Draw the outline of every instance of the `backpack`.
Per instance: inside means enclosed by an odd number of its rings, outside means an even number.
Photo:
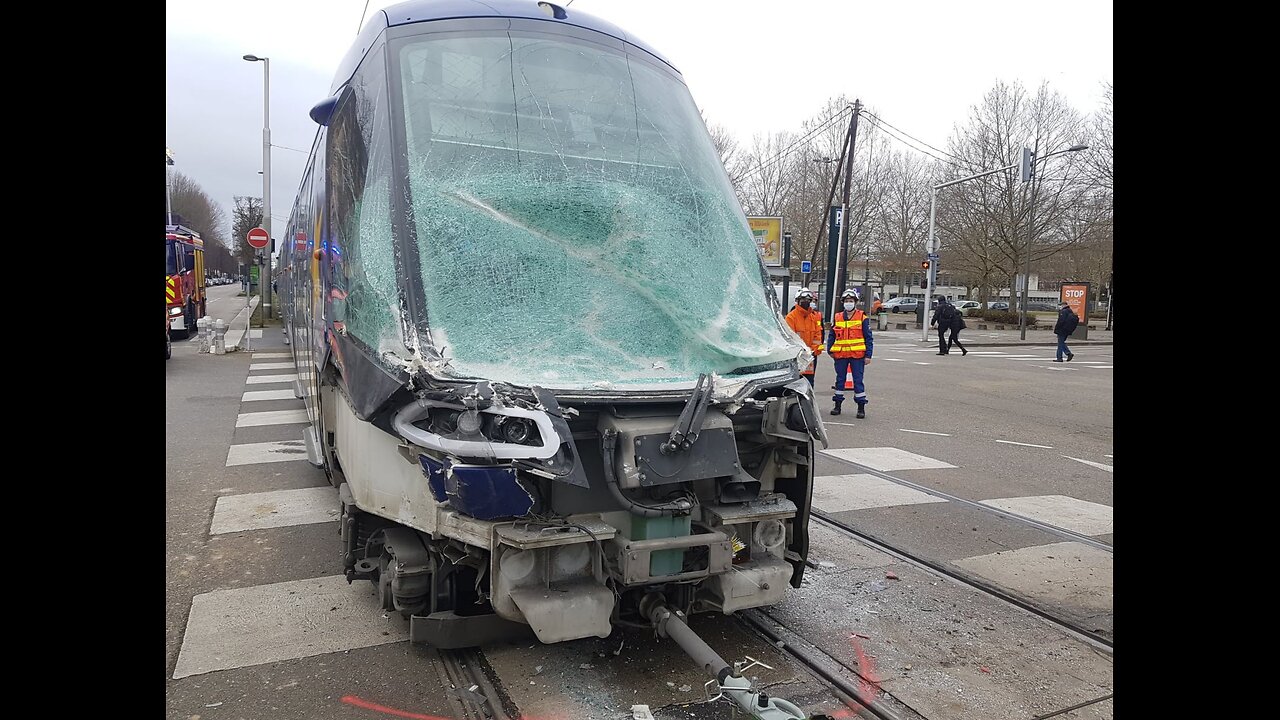
[[[956,314],[954,306],[948,303],[941,308],[939,312],[940,316],[940,319],[949,324],[955,318]]]

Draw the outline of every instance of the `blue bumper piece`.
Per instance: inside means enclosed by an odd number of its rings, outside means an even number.
[[[533,497],[517,482],[515,469],[509,465],[484,466],[446,463],[421,455],[420,462],[428,479],[430,491],[437,502],[449,501],[453,508],[464,514],[482,520],[491,520],[524,515],[533,507]]]

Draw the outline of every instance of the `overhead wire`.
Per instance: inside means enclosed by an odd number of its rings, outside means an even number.
[[[871,118],[878,123],[893,129],[905,136],[935,151],[959,161],[964,162],[963,158],[948,153],[929,144],[890,124],[872,113],[864,110],[862,114]]]
[[[956,163],[933,154],[916,146],[896,135],[885,126],[873,119],[868,117],[869,122],[890,137],[902,143],[910,148],[944,164],[959,168],[961,166]]]
[[[758,173],[775,165],[790,154],[799,146],[840,119],[849,111],[848,107],[842,109],[796,140],[789,146],[772,157],[762,161],[755,167],[741,175],[739,179],[744,180]]]

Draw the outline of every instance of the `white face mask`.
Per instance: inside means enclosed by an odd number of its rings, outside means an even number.
[[[847,302],[843,304],[843,306],[845,311],[853,311],[857,305],[851,302]]]

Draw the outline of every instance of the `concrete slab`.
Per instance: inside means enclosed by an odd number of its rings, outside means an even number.
[[[1096,627],[1087,628],[1110,633],[1114,583],[1113,554],[1084,544],[1067,541],[955,560],[953,564],[966,571],[978,575],[1033,601],[1067,609],[1077,618],[1094,618]]]
[[[945,462],[892,447],[870,447],[868,448],[850,448],[819,451],[824,454],[858,463],[876,470],[886,472],[904,470],[944,468],[955,468],[956,466]]]
[[[336,522],[340,514],[337,491],[334,487],[322,487],[222,496],[217,499],[210,530],[211,535],[277,527],[330,522]]]
[[[829,513],[880,507],[927,503],[948,502],[944,499],[868,474],[853,474],[851,475],[823,476],[815,478],[812,501],[817,508]]]
[[[1113,507],[1061,495],[989,499],[980,502],[998,508],[1051,525],[1069,530],[1084,535],[1101,535],[1113,532]]]
[[[205,673],[403,641],[408,639],[408,623],[397,613],[389,615],[379,608],[375,589],[368,583],[349,585],[343,575],[325,577],[213,592],[195,595],[173,679]]]

